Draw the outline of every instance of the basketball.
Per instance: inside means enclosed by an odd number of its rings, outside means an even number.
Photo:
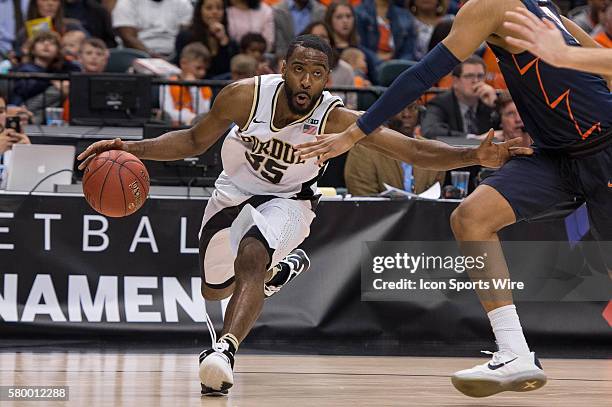
[[[103,215],[111,217],[124,217],[136,212],[144,203],[149,193],[149,176],[145,165],[135,156],[127,152],[119,150],[110,150],[97,155],[93,158],[84,171],[82,187],[85,198],[92,208]]]

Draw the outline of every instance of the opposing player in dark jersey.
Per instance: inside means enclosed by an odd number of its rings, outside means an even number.
[[[554,67],[521,48],[509,44],[503,39],[511,33],[504,25],[506,12],[524,8],[539,18],[545,18],[555,25],[569,46],[599,47],[592,39],[572,22],[560,16],[554,4],[547,0],[470,0],[457,15],[450,34],[420,62],[400,75],[380,99],[345,132],[320,137],[318,141],[298,146],[304,158],[319,156],[321,161],[337,156],[374,131],[387,119],[413,101],[474,52],[485,40],[497,56],[504,77],[524,123],[537,148],[533,156],[513,159],[476,189],[452,214],[451,221],[453,232],[463,248],[478,246],[467,242],[481,242],[480,247],[486,247],[488,258],[486,271],[480,273],[482,278],[508,278],[509,274],[497,234],[499,230],[518,221],[532,218],[549,210],[562,202],[579,200],[586,201],[592,230],[602,242],[612,240],[612,96],[604,79],[593,74]],[[451,380],[456,388],[469,396],[482,397],[504,391],[529,391],[542,387],[546,382],[546,377],[537,358],[527,345],[510,290],[478,290],[481,302],[488,314],[499,349],[488,363],[455,373]],[[609,248],[601,252],[611,255]]]
[[[573,69],[605,75],[612,75],[612,49],[606,48],[588,48],[568,46],[561,33],[554,24],[545,19],[541,20],[524,8],[517,8],[516,10],[507,12],[504,27],[515,33],[505,38],[509,44],[519,47],[524,48],[536,56],[540,57],[546,62],[556,67]]]

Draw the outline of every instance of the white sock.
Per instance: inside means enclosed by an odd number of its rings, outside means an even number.
[[[516,309],[514,304],[497,308],[487,313],[494,333],[499,350],[503,350],[510,351],[518,355],[526,355],[530,353],[530,350],[525,339]]]

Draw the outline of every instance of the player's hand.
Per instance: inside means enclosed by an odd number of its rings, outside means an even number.
[[[331,134],[316,135],[317,141],[305,143],[296,146],[300,158],[306,159],[318,157],[317,165],[322,165],[325,161],[338,156],[349,150],[353,145],[366,136],[359,128],[356,124],[352,124],[351,126],[341,133]]]
[[[105,151],[114,150],[119,150],[128,151],[127,144],[120,139],[121,138],[117,138],[113,140],[102,140],[94,143],[87,147],[87,149],[77,156],[77,159],[83,161],[78,167],[79,170],[84,170],[87,166],[90,160],[97,154],[99,154]]]
[[[540,19],[526,9],[521,7],[513,11],[507,11],[505,14],[506,21],[503,23],[503,27],[511,32],[512,36],[506,36],[505,39],[509,44],[527,50],[552,65],[558,66],[563,57],[568,46],[564,40],[560,30],[550,21],[546,19]]]
[[[487,136],[476,150],[476,156],[480,166],[492,168],[498,168],[502,166],[514,156],[527,155],[533,154],[533,149],[528,147],[517,147],[522,143],[522,138],[515,138],[502,143],[492,143],[496,133],[491,129]]]
[[[486,139],[488,137],[489,133],[490,132],[487,132],[479,135],[471,134],[467,134],[466,139],[472,139],[481,141]],[[494,130],[494,139],[499,141],[503,141],[504,139],[503,130]]]

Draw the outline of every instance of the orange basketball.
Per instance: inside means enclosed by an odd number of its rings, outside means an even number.
[[[119,150],[110,150],[97,155],[92,159],[85,169],[83,179],[83,192],[87,201],[94,210],[106,216],[113,217],[122,217],[130,215],[135,212],[144,204],[149,192],[149,176],[145,165],[135,156],[127,152]]]

